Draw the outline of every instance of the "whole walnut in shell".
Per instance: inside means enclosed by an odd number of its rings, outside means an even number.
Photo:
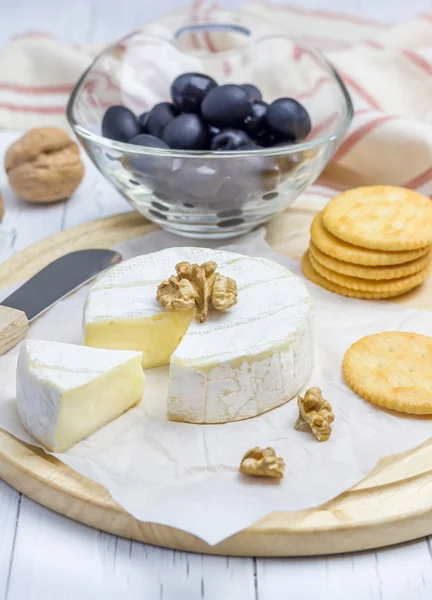
[[[80,158],[78,145],[73,141],[65,131],[55,127],[40,127],[29,130],[11,146],[6,153],[5,162],[5,167],[11,187],[16,194],[28,202],[41,203],[49,203],[68,198],[74,191],[80,183],[84,174],[84,166]]]

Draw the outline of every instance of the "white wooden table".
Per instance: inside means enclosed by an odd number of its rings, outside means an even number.
[[[323,558],[287,559],[249,559],[202,556],[161,549],[122,539],[78,524],[50,511],[23,496],[0,480],[0,600],[119,600],[193,600],[202,598],[208,600],[308,600],[316,596],[323,600],[428,600],[432,599],[432,540],[428,538],[384,550]],[[119,36],[166,11],[184,3],[180,0],[75,0],[67,3],[56,0],[0,0],[1,14],[0,47],[13,35],[28,30],[45,30],[72,43],[105,41]],[[86,221],[128,210],[128,205],[102,178],[93,166],[88,163],[86,177],[92,179],[93,197],[79,192],[67,203],[46,207],[29,206],[12,195],[7,187],[4,173],[0,173],[0,183],[6,205],[6,215],[0,226],[0,260],[4,260],[35,241]],[[301,5],[343,11],[386,20],[405,19],[419,11],[432,10],[432,0],[379,0],[302,0]],[[17,133],[0,133],[0,158]],[[240,5],[240,0],[233,0],[230,5]]]

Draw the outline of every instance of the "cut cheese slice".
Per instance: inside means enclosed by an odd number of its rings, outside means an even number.
[[[220,423],[252,417],[282,404],[294,396],[309,378],[313,365],[313,311],[309,295],[302,281],[282,266],[266,259],[248,257],[228,252],[198,248],[173,248],[132,259],[114,267],[98,279],[88,296],[84,313],[85,343],[92,346],[136,349],[144,352],[143,366],[147,368],[170,363],[168,417],[173,420],[201,423]],[[219,272],[236,280],[239,289],[238,304],[225,312],[211,310],[205,323],[195,322],[193,313],[165,313],[156,300],[157,286],[175,272],[175,265],[181,261],[200,264],[210,260],[215,261]]]
[[[168,364],[170,357],[186,332],[194,317],[195,311],[179,313],[162,312],[154,291],[158,284],[153,284],[148,286],[129,287],[123,288],[94,289],[90,294],[86,304],[85,315],[86,323],[84,345],[96,348],[133,350],[141,352],[143,356],[142,368],[153,368],[161,365]]]
[[[144,389],[144,375],[141,365],[142,356],[140,352],[126,351],[100,350],[56,342],[28,340],[23,342],[19,356],[17,374],[17,407],[22,422],[27,431],[47,449],[54,452],[64,452],[77,442],[83,439],[102,427],[141,401]]]

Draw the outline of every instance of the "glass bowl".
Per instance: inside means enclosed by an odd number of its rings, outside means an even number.
[[[151,25],[124,38],[100,54],[79,80],[68,102],[67,116],[79,140],[96,166],[137,211],[163,228],[179,235],[201,238],[229,238],[247,232],[290,206],[304,189],[318,177],[334,153],[351,122],[353,110],[349,95],[339,76],[322,55],[300,39],[253,15],[225,10],[215,10],[207,17],[191,22],[171,16],[156,25]],[[312,130],[302,143],[243,151],[191,151],[148,148],[115,141],[101,136],[101,124],[105,109],[116,104],[123,104],[139,115],[159,102],[170,100],[170,86],[175,77],[183,72],[201,72],[210,75],[219,83],[251,83],[260,88],[267,103],[281,97],[293,97],[305,106],[311,118]]]

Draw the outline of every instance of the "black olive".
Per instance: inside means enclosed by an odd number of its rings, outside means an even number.
[[[280,98],[269,105],[266,115],[266,121],[273,132],[277,135],[285,139],[292,139],[299,141],[305,139],[311,130],[311,121],[308,113],[302,104],[291,98]]]
[[[172,104],[167,102],[163,102],[155,105],[150,111],[146,120],[146,129],[148,133],[156,137],[160,138],[165,128],[178,114],[178,109]]]
[[[205,97],[201,105],[201,112],[204,119],[208,124],[221,128],[231,127],[235,127],[242,123],[251,110],[252,106],[252,101],[250,95],[245,89],[238,85],[230,84],[226,84],[212,89]]]
[[[262,94],[258,87],[252,84],[246,83],[247,84],[242,84],[241,88],[242,87],[248,92],[253,102],[254,101],[262,101]]]
[[[198,116],[192,113],[184,113],[172,120],[165,128],[162,135],[162,139],[169,147],[174,149],[195,150],[201,150],[208,147],[209,134],[207,128]]]
[[[134,113],[124,106],[118,105],[109,107],[104,115],[102,122],[102,135],[110,139],[122,142],[127,142],[133,137],[141,133],[141,127]]]
[[[199,113],[202,101],[208,92],[217,86],[217,83],[209,76],[199,73],[185,73],[178,76],[171,85],[171,96],[175,104],[181,112],[188,112]]]
[[[251,111],[245,119],[243,124],[243,128],[249,135],[253,136],[262,129],[266,127],[265,118],[268,106],[265,102],[259,101],[255,101],[252,106]]]
[[[211,150],[220,150],[222,151],[242,149],[243,146],[248,145],[253,142],[244,131],[238,129],[228,128],[221,131],[216,135],[213,138],[210,146]]]

